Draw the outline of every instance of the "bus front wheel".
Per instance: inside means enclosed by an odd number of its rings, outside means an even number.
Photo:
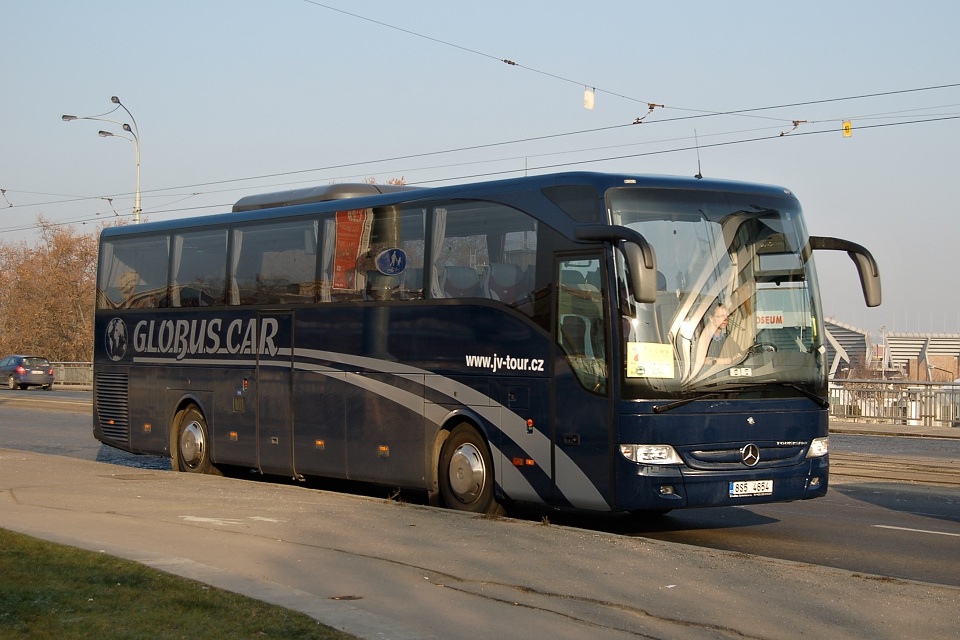
[[[191,406],[182,412],[177,429],[177,467],[179,471],[195,473],[217,473],[209,458],[209,431],[203,414],[195,406]]]
[[[441,448],[439,471],[440,492],[444,503],[450,509],[493,515],[502,515],[503,509],[494,497],[494,477],[492,460],[486,443],[473,427],[464,424],[454,428]]]

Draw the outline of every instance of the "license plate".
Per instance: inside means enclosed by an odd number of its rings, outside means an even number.
[[[739,497],[773,495],[773,480],[754,480],[752,481],[729,482],[729,497]]]
[[[45,372],[42,370],[34,370],[33,369],[32,374],[37,375],[43,375]]]

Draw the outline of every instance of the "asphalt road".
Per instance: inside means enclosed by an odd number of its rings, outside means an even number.
[[[835,434],[830,436],[831,453],[874,455],[907,459],[912,458],[920,458],[956,461],[960,460],[960,438],[952,439],[939,438],[941,439],[860,435],[841,435]]]
[[[826,497],[812,501],[733,508],[678,510],[660,518],[639,519],[622,515],[581,514],[531,509],[516,512],[518,518],[537,520],[545,518],[554,523],[631,537],[647,538],[826,566],[864,573],[960,587],[960,489],[960,480],[940,485],[923,479],[927,476],[911,472],[911,465],[897,464],[897,460],[940,467],[960,460],[960,441],[847,435],[831,437],[834,459],[831,489]],[[76,401],[76,393],[0,392],[0,447],[79,458],[141,468],[169,469],[169,459],[128,454],[99,444],[92,436],[89,413],[55,404]],[[859,470],[858,459],[873,456],[884,472],[878,475]],[[358,492],[371,491],[369,487],[345,487]]]

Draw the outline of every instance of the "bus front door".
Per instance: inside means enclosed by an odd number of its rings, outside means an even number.
[[[598,253],[560,258],[556,264],[557,299],[554,313],[556,338],[561,355],[556,361],[553,378],[555,464],[554,469],[554,503],[581,509],[608,510],[610,500],[610,430],[602,426],[610,423],[609,386],[608,382],[606,308],[602,286],[601,257]]]

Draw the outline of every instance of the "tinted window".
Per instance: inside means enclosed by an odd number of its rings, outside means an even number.
[[[372,300],[415,300],[424,298],[424,221],[425,211],[422,206],[382,207],[339,211],[324,219],[321,224],[322,245],[321,250],[319,299],[324,302]]]
[[[232,304],[256,304],[312,302],[316,296],[317,224],[311,220],[241,227],[233,231],[232,275],[228,301]]]
[[[483,298],[497,300],[508,306],[519,308],[531,316],[537,257],[537,221],[518,210],[500,204],[481,202],[462,202],[433,208],[431,249],[433,261],[429,291],[432,298]]]
[[[159,306],[166,301],[167,274],[169,254],[169,238],[165,235],[159,236],[128,238],[105,242],[101,245],[97,301],[98,308],[147,308]]]
[[[594,187],[585,185],[567,185],[565,186],[549,187],[542,190],[545,195],[573,219],[582,222],[601,222],[603,210],[599,194]]]
[[[600,258],[586,257],[564,260],[559,263],[558,284],[557,336],[560,344],[575,374],[585,388],[600,395],[606,392],[608,370],[606,357],[605,334],[605,307],[601,288],[594,284],[600,282]]]
[[[221,229],[177,234],[173,238],[173,260],[172,269],[173,279],[169,305],[176,307],[205,306],[224,303],[227,238],[226,230]]]

